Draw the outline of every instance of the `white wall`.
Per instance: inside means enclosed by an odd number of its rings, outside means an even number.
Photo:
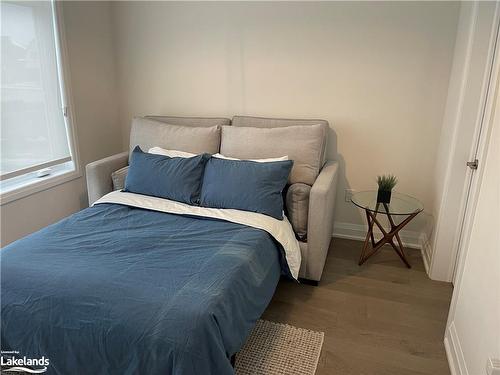
[[[342,168],[336,211],[337,228],[345,232],[352,228],[363,229],[364,216],[344,199],[344,189],[374,189],[376,174],[393,173],[399,177],[398,189],[422,199],[428,214],[419,215],[410,229],[419,233],[432,227],[433,189],[432,182],[453,54],[459,7],[459,3],[403,2],[250,3],[215,3],[117,2],[112,5],[119,76],[120,122],[127,129],[124,133],[124,147],[128,140],[128,126],[133,115],[164,114],[212,116],[229,116],[243,114],[284,117],[310,117],[328,119],[333,130],[328,156],[339,160]]]
[[[497,77],[496,84],[496,98],[492,97],[496,112],[493,118],[493,124],[483,171],[478,170],[482,175],[476,209],[473,215],[470,237],[467,237],[459,270],[460,275],[453,296],[447,328],[445,342],[448,356],[453,375],[479,375],[486,374],[486,363],[489,358],[500,359],[500,220],[498,213],[500,209],[500,83]]]
[[[65,30],[71,76],[71,85],[73,97],[81,164],[83,166],[89,162],[122,151],[122,130],[117,120],[115,68],[110,20],[111,16],[109,3],[97,2],[66,2],[63,4]],[[58,186],[0,206],[1,224],[1,245],[3,246],[21,237],[59,220],[79,210],[87,205],[85,179],[82,177]]]
[[[408,226],[416,236],[432,230],[432,213],[435,202],[432,181],[453,53],[459,7],[458,3],[403,2],[255,3],[88,2],[64,2],[65,20],[82,165],[127,148],[130,117],[142,114],[159,114],[232,116],[238,114],[292,117],[318,117],[328,119],[332,128],[328,156],[341,162],[341,174],[336,213],[336,232],[363,234],[364,216],[344,199],[344,189],[375,189],[375,175],[382,173],[394,173],[400,178],[398,189],[420,198],[428,210]],[[82,178],[2,207],[2,245],[55,221],[86,206],[85,182]],[[44,212],[26,218],[25,212]]]

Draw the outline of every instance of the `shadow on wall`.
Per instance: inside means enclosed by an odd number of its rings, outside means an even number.
[[[352,210],[353,214],[349,216],[356,218],[352,221],[355,223],[363,223],[365,219],[361,211],[355,208],[351,202],[345,202],[345,190],[352,190],[351,186],[346,176],[346,161],[342,154],[338,153],[338,143],[337,134],[333,127],[333,124],[329,121],[330,126],[328,134],[327,159],[337,161],[339,166],[335,206],[334,223],[334,228],[332,228],[332,233],[336,232],[335,226],[338,220],[340,210]]]

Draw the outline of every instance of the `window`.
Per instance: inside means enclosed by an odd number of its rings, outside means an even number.
[[[54,1],[23,2],[19,1],[1,1],[1,112],[0,135],[0,178],[2,195],[7,191],[45,180],[75,170],[66,104],[65,99],[59,50],[59,37]]]

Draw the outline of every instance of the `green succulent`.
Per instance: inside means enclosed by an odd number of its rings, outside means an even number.
[[[377,176],[377,181],[379,188],[379,190],[386,191],[390,191],[395,187],[397,183],[397,179],[394,175],[390,174],[391,175],[382,175]]]

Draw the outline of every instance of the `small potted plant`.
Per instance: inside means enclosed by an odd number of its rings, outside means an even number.
[[[378,188],[377,201],[379,203],[390,203],[391,196],[391,192],[397,183],[397,178],[393,175],[383,175],[377,177]]]

